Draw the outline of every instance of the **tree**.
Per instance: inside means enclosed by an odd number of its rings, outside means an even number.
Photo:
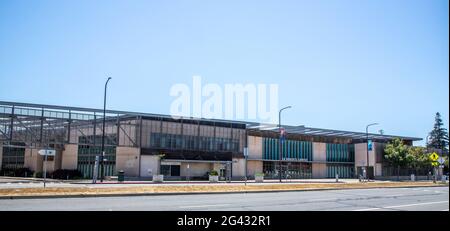
[[[408,155],[410,156],[411,160],[409,164],[411,168],[415,169],[419,169],[419,168],[423,169],[428,168],[431,166],[431,162],[429,158],[429,156],[424,147],[415,146],[413,147],[409,147],[408,150]]]
[[[442,150],[443,151],[448,151],[448,144],[449,142],[447,129],[443,127],[443,123],[439,112],[437,112],[435,118],[435,122],[433,130],[429,133],[430,137],[430,141],[427,145],[427,147],[429,147]]]
[[[384,150],[385,152],[385,158],[392,166],[396,166],[397,168],[397,179],[399,179],[400,171],[400,167],[406,166],[412,162],[413,161],[413,157],[408,151],[408,146],[403,143],[403,140],[399,139],[400,138],[396,138],[393,140],[388,144],[386,146]]]

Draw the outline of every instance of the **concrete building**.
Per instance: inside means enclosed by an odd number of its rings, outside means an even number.
[[[235,121],[188,118],[175,118],[165,115],[108,110],[106,113],[104,170],[106,176],[117,175],[118,170],[124,170],[126,177],[149,178],[156,174],[162,174],[167,179],[205,179],[209,171],[216,170],[222,178],[236,179],[253,178],[256,173],[264,173],[266,178],[278,178],[281,172],[282,178],[334,178],[337,173],[342,178],[353,178],[358,176],[367,163],[367,134],[373,148],[369,153],[369,175],[381,176],[383,171],[383,153],[384,145],[395,137],[401,138],[405,143],[410,145],[419,138],[364,133],[282,125],[288,135],[279,147],[279,129],[277,125]],[[43,158],[38,153],[38,149],[51,148],[56,150],[56,155],[48,160],[47,169],[51,171],[58,169],[77,169],[87,178],[91,178],[94,170],[95,157],[101,155],[102,129],[103,111],[98,109],[32,104],[0,101],[0,168],[28,168],[35,172],[41,172],[43,167]],[[244,148],[248,148],[248,157],[244,156]]]

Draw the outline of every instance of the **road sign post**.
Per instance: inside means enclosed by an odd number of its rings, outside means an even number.
[[[43,149],[38,151],[39,154],[44,156],[44,167],[43,171],[44,183],[44,188],[46,188],[46,173],[48,156],[55,156],[56,154],[56,150],[50,149]]]
[[[439,156],[436,152],[432,152],[434,153],[430,154],[429,159],[431,160],[431,164],[432,164],[434,173],[433,178],[433,183],[436,183],[437,177],[437,169]]]
[[[189,184],[190,178],[190,165],[188,162],[187,167],[187,180]]]
[[[247,167],[248,153],[248,149],[246,146],[244,149],[245,165],[245,187],[247,184]]]
[[[99,155],[95,156],[95,161],[93,175],[92,183],[95,184],[97,180],[98,176],[98,170],[100,157],[98,156]]]

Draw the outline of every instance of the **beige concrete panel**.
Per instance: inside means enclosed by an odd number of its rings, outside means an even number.
[[[250,136],[249,135],[248,139],[249,157],[247,158],[252,159],[262,159],[262,137]]]
[[[367,143],[357,143],[359,144],[355,144],[355,166],[366,166],[367,164]],[[373,148],[372,151],[369,151],[369,166],[374,166],[375,160],[375,148]]]
[[[140,150],[139,148],[127,147],[116,147],[116,170],[118,171],[122,170],[125,172],[125,176],[135,177],[139,176],[139,160]]]
[[[47,160],[46,163],[44,159],[42,165],[43,166],[42,169],[43,172],[44,170],[44,165],[46,165],[46,172],[49,173],[50,173],[56,170],[55,167],[55,161],[53,160],[49,161],[51,160]]]
[[[33,171],[38,172],[42,172],[43,162],[43,156],[39,155],[38,150],[39,152],[39,149],[35,149],[27,148],[25,150],[24,163],[24,167],[28,168]]]
[[[220,172],[220,169],[225,168],[223,164],[219,163],[213,163],[213,170],[218,171],[216,172]]]
[[[257,173],[262,173],[263,171],[263,162],[261,161],[255,161],[249,160],[247,163],[247,173],[249,176],[253,176]]]
[[[77,169],[78,147],[78,145],[72,144],[67,144],[66,143],[65,148],[62,152],[61,167],[61,169],[70,169],[72,170]]]
[[[140,162],[141,160],[141,165],[140,176],[143,177],[149,177],[154,175],[159,174],[159,170],[160,160],[159,156],[153,155],[141,155]],[[151,173],[148,172],[151,171]]]
[[[245,159],[243,158],[233,158],[232,161],[233,161],[232,166],[232,177],[244,177],[245,175]]]
[[[377,176],[382,176],[382,164],[380,163],[376,163],[375,166],[375,171],[374,175]]]
[[[312,178],[326,178],[326,164],[318,163],[313,163],[312,166]]]
[[[180,170],[180,175],[183,176],[187,176],[189,175],[190,177],[203,176],[208,172],[210,172],[213,168],[213,164],[211,163],[199,163],[194,162],[192,163],[185,163],[181,163]],[[189,168],[188,170],[187,166],[189,164]],[[219,169],[216,170],[219,172]]]
[[[56,149],[56,154],[54,158],[53,169],[56,170],[61,169],[62,163],[62,154],[63,150],[61,149]]]
[[[313,142],[313,161],[326,161],[326,143]]]

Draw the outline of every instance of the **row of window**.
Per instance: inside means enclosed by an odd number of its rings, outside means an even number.
[[[100,145],[102,142],[102,135],[89,135],[87,136],[79,136],[79,144],[94,144]],[[106,134],[105,137],[104,141],[105,145],[116,145],[117,143],[117,135],[115,134]]]
[[[302,141],[290,140],[286,140],[282,142],[282,154],[283,152],[282,160],[303,160],[312,161],[312,142]],[[280,157],[279,152],[279,139],[269,138],[263,138],[263,159],[270,160],[279,160]]]
[[[84,178],[92,178],[93,174],[96,156],[102,154],[101,146],[99,145],[93,146],[95,145],[78,145],[78,150],[77,169],[82,173]],[[104,151],[105,149],[105,157],[106,161],[104,163],[104,172],[106,176],[116,175],[115,169],[116,155],[116,146],[105,146]]]
[[[24,164],[25,149],[23,148],[7,147],[3,147],[2,162],[2,168],[22,168]]]
[[[326,161],[329,162],[354,162],[355,150],[354,145],[352,144],[333,144],[327,143],[326,146]]]
[[[158,148],[186,149],[191,150],[196,150],[219,151],[239,151],[239,140],[234,140],[229,138],[209,137],[201,137],[195,136],[159,133],[151,133],[151,147]]]
[[[307,179],[312,178],[312,165],[311,163],[307,163],[293,162],[295,163],[282,164],[281,167],[281,174],[283,179]],[[263,164],[263,169],[264,177],[268,179],[272,179],[279,178],[279,172],[280,167],[278,163],[279,162],[264,161]]]
[[[327,178],[335,178],[336,176],[337,173],[339,177],[340,178],[354,178],[354,169],[353,165],[341,164],[327,164],[326,171],[327,169]]]

